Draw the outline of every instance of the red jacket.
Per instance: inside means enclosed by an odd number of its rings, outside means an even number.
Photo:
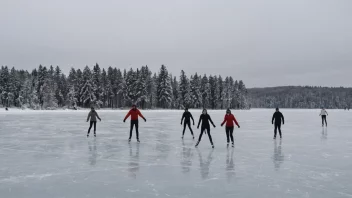
[[[138,109],[134,110],[132,108],[125,117],[124,120],[125,120],[130,116],[131,116],[131,120],[136,121],[134,120],[138,120],[138,116],[143,117],[141,118],[145,119],[143,115],[142,115]]]
[[[232,127],[234,126],[233,122],[235,122],[235,123],[238,127],[239,125],[236,119],[233,114],[228,115],[227,113],[224,118],[224,120],[222,124],[220,125],[223,125],[226,121],[226,126],[228,127]]]

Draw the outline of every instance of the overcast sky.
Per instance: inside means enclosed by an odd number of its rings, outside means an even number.
[[[58,65],[67,73],[71,67],[82,68],[86,65],[91,66],[97,62],[103,67],[114,66],[121,68],[136,68],[146,64],[154,71],[158,71],[161,64],[165,64],[173,75],[179,76],[181,68],[188,74],[195,73],[218,75],[230,75],[237,79],[242,79],[248,87],[256,87],[292,85],[352,86],[352,0],[123,0],[0,0],[0,64],[18,68],[31,70],[39,65]]]

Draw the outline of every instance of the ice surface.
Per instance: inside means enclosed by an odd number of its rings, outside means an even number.
[[[283,127],[283,140],[273,140],[273,127],[271,123],[272,110],[233,111],[241,125],[241,129],[234,129],[235,148],[226,148],[225,130],[219,126],[224,116],[224,111],[208,111],[218,128],[211,130],[216,149],[211,149],[208,137],[204,135],[198,149],[194,148],[195,142],[191,138],[190,132],[186,130],[185,141],[180,140],[182,128],[180,122],[182,111],[141,111],[148,118],[148,123],[140,122],[140,135],[141,143],[137,144],[134,135],[131,144],[127,143],[129,124],[121,122],[126,111],[98,111],[103,121],[97,123],[97,138],[92,137],[86,138],[88,125],[85,121],[88,111],[10,111],[0,110],[0,197],[29,197],[42,198],[65,197],[69,198],[88,197],[117,197],[121,198],[136,197],[242,197],[328,197],[352,197],[352,111],[329,110],[328,129],[322,128],[318,110],[282,110],[286,121]],[[191,111],[198,122],[200,111],[195,110]],[[200,132],[194,128],[197,136]]]

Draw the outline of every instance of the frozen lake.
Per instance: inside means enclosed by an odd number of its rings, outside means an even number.
[[[273,140],[273,127],[270,122],[274,110],[233,111],[242,128],[234,130],[235,148],[226,148],[225,128],[220,127],[225,111],[208,111],[217,127],[211,131],[215,146],[212,150],[207,136],[204,136],[197,150],[189,132],[186,130],[184,142],[181,138],[182,129],[180,122],[182,111],[141,111],[147,119],[146,124],[140,120],[140,137],[141,143],[137,144],[133,133],[132,143],[128,144],[129,124],[121,122],[127,111],[97,111],[103,121],[97,123],[97,137],[86,138],[87,125],[86,118],[88,111],[0,111],[0,198],[18,198],[22,197],[45,198],[64,197],[69,198],[92,197],[116,197],[120,198],[137,197],[180,197],[184,198],[225,197],[293,197],[315,197],[319,198],[352,197],[352,111],[328,110],[328,128],[322,128],[318,110],[282,110],[286,121],[282,128],[283,132],[283,140]],[[197,123],[201,111],[191,111]],[[193,126],[197,138],[200,132]]]

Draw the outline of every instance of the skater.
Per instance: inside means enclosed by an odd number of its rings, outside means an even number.
[[[190,121],[192,118],[193,124],[194,126],[195,124],[192,114],[188,111],[188,108],[185,108],[185,112],[184,112],[182,117],[181,120],[181,126],[184,119],[184,127],[182,136],[182,140],[184,137],[184,135],[186,128],[187,125],[189,129],[190,130],[194,140],[194,136],[193,131],[191,127],[191,121]]]
[[[221,125],[222,126],[226,123],[226,128],[227,144],[227,148],[229,145],[229,141],[230,139],[231,138],[232,143],[232,147],[234,147],[234,140],[233,136],[234,126],[234,122],[240,129],[240,126],[237,121],[233,114],[231,114],[231,110],[229,109],[226,110],[226,116],[225,114],[224,120]],[[230,137],[229,139],[229,135]]]
[[[89,113],[87,118],[87,122],[88,122],[90,118],[90,126],[88,130],[87,137],[89,137],[89,134],[93,124],[94,126],[94,137],[96,137],[96,127],[97,117],[101,122],[101,118],[97,115],[99,114],[95,111],[94,107],[91,107],[91,111]]]
[[[133,128],[135,125],[136,132],[136,136],[138,144],[140,142],[139,137],[138,125],[139,121],[138,120],[138,116],[142,117],[146,123],[146,119],[137,108],[136,105],[133,105],[132,108],[125,117],[123,121],[124,123],[128,117],[131,116],[130,131],[129,142],[131,141]]]
[[[319,116],[321,116],[322,120],[322,125],[324,128],[324,122],[325,120],[325,124],[327,127],[327,122],[326,118],[328,114],[326,110],[325,110],[323,107]]]
[[[272,124],[274,124],[274,120],[275,120],[275,124],[274,137],[273,139],[276,139],[277,132],[277,128],[279,130],[280,138],[280,139],[282,138],[281,127],[281,121],[283,125],[284,123],[284,118],[283,114],[279,111],[279,108],[276,108],[276,112],[273,115],[272,120]]]
[[[198,142],[196,143],[195,147],[199,147],[198,146],[201,140],[204,131],[206,133],[207,131],[209,139],[213,149],[214,147],[214,146],[210,132],[210,127],[209,120],[215,129],[215,127],[216,127],[211,119],[211,117],[207,114],[207,110],[205,109],[204,108],[201,116],[200,116],[197,128],[199,129],[199,126],[202,121],[201,132],[199,136]]]

